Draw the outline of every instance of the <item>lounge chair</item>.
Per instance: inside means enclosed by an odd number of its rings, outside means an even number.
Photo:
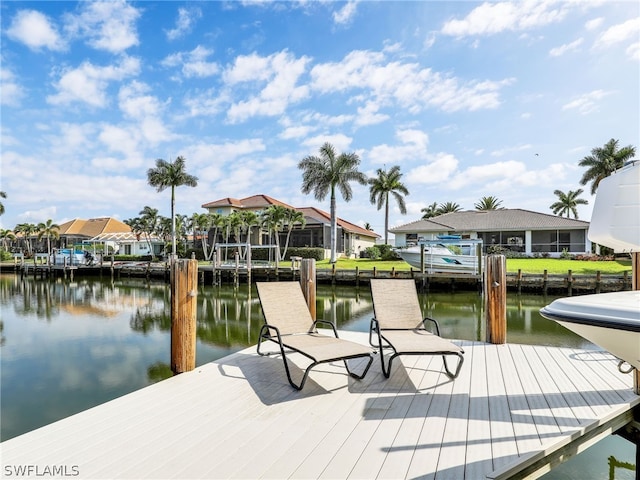
[[[446,373],[452,379],[457,378],[464,360],[462,348],[451,342],[440,337],[440,331],[437,321],[428,317],[423,319],[419,303],[414,280],[384,279],[371,279],[371,288],[374,310],[374,317],[371,321],[370,328],[369,342],[373,347],[373,334],[378,335],[377,343],[383,371],[385,377],[389,378],[393,360],[399,355],[442,355]],[[452,373],[447,364],[447,356],[457,356],[457,369]],[[384,348],[393,350],[385,366]],[[436,329],[434,334],[427,327],[428,321]]]
[[[302,292],[299,282],[275,282],[265,283],[257,282],[257,289],[265,321],[260,331],[257,349],[257,353],[264,356],[275,352],[261,352],[262,341],[268,340],[278,344],[289,383],[299,391],[303,388],[311,369],[321,363],[343,360],[348,374],[357,379],[364,378],[373,360],[373,350],[366,346],[338,338],[336,328],[332,322],[321,320],[313,320]],[[313,362],[305,370],[301,383],[297,384],[293,382],[286,356],[292,351],[302,354]],[[350,371],[347,360],[361,357],[370,357],[362,374],[358,375]],[[318,333],[317,324],[325,324],[333,330],[334,336]]]

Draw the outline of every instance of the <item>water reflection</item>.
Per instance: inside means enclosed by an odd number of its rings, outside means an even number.
[[[170,300],[168,285],[137,279],[102,280],[84,277],[75,281],[35,279],[3,274],[0,278],[1,358],[0,440],[4,440],[120,396],[170,376]],[[256,343],[263,319],[256,289],[241,285],[236,288],[229,286],[199,286],[197,301],[197,364],[201,365]],[[540,317],[538,310],[556,298],[530,295],[509,295],[507,308],[508,342],[591,348],[589,343],[555,323]],[[481,341],[484,337],[483,297],[474,292],[439,293],[420,294],[420,303],[425,315],[438,319],[443,337]],[[334,321],[340,329],[367,331],[374,311],[367,286],[360,287],[319,285],[317,295],[317,317]]]

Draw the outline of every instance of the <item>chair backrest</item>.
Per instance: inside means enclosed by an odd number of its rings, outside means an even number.
[[[418,299],[415,281],[410,279],[372,279],[370,283],[374,309],[374,315],[381,329],[392,329],[396,328],[401,329],[410,328],[410,329],[422,327],[422,322],[423,318]]]
[[[282,335],[297,333],[306,333],[312,330],[313,320],[305,299],[299,282],[293,281],[291,282],[257,282],[256,285],[264,317],[267,324],[277,327]]]

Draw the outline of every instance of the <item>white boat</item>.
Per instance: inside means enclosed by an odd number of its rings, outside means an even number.
[[[87,256],[85,252],[78,250],[74,250],[72,254],[72,249],[58,249],[53,252],[50,259],[52,265],[63,265],[65,264],[71,266],[84,265],[86,264]]]
[[[543,316],[559,323],[575,333],[606,350],[621,360],[640,370],[640,290],[586,295],[557,299],[539,311]],[[591,241],[612,248],[629,252],[640,252],[640,162],[635,161],[629,164],[617,172],[602,180],[598,188],[588,235]]]
[[[463,253],[456,253],[450,246],[458,245],[453,243],[446,243],[442,240],[421,242],[421,245],[396,250],[399,256],[413,267],[421,269],[422,248],[424,248],[424,267],[426,273],[451,272],[478,274],[480,273],[478,262],[480,257],[475,251],[475,244],[469,245],[465,244],[463,249],[461,245],[457,246]]]
[[[562,298],[554,301],[540,310],[541,315],[558,323],[589,341],[608,351],[618,358],[625,361],[635,368],[640,369],[640,291],[623,291]]]

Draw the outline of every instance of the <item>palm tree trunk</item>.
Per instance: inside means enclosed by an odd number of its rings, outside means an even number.
[[[176,230],[175,207],[175,188],[173,185],[171,188],[171,209],[172,229],[171,233],[172,249],[172,262],[175,261],[177,255],[176,254],[177,251],[176,246]]]
[[[331,190],[330,208],[331,224],[331,231],[330,246],[331,252],[330,263],[336,263],[336,252],[337,230],[336,202],[335,191],[335,186],[332,185]]]
[[[385,222],[384,241],[385,245],[388,245],[388,234],[389,226],[388,228],[389,214],[389,199],[388,192],[386,193],[385,204]]]

